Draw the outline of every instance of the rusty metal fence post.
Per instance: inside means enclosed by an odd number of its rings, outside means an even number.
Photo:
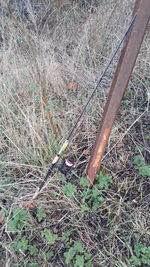
[[[119,61],[117,67],[112,83],[111,87],[106,104],[104,110],[101,122],[99,127],[98,132],[91,157],[87,169],[87,173],[91,186],[95,179],[96,175],[99,170],[101,162],[102,157],[106,147],[108,140],[116,115],[121,103],[125,90],[127,86],[137,57],[142,43],[147,25],[149,21],[150,15],[150,0],[136,0],[134,11],[137,15],[136,19],[132,28],[124,44]]]

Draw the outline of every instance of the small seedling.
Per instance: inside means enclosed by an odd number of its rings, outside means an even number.
[[[80,185],[84,187],[88,187],[89,186],[89,182],[87,178],[86,177],[82,177],[80,180]]]
[[[92,258],[92,255],[88,253],[86,253],[82,244],[81,242],[75,241],[72,247],[69,248],[67,252],[64,253],[65,261],[67,265],[70,264],[71,266],[78,267],[91,267],[93,266],[91,256]]]
[[[141,177],[146,177],[150,178],[150,165],[147,165],[144,160],[144,158],[140,155],[136,155],[138,156],[134,156],[133,160],[133,164],[137,166],[138,167],[139,175],[143,176]]]
[[[77,190],[76,186],[70,183],[66,184],[68,185],[63,186],[62,190],[65,195],[71,198],[73,198],[75,193],[77,192]]]
[[[7,227],[7,231],[14,232],[14,233],[19,230],[21,230],[26,226],[28,225],[29,218],[30,218],[27,211],[26,210],[21,208],[22,207],[18,207],[13,210],[13,214],[9,221],[8,222]]]
[[[42,236],[45,240],[47,243],[47,244],[51,245],[54,244],[58,236],[58,235],[52,233],[51,230],[47,229],[44,229],[42,232]]]
[[[105,201],[105,199],[102,195],[101,197],[101,192],[98,191],[100,190],[96,190],[98,189],[93,187],[92,189],[88,189],[88,190],[83,192],[83,195],[85,199],[85,201],[88,206],[89,207],[94,210],[98,210],[96,209],[99,208],[100,204]],[[83,209],[87,209],[86,208],[85,204]]]
[[[36,216],[38,220],[38,222],[41,222],[46,216],[45,210],[41,207],[39,206],[37,210]]]
[[[29,91],[33,92],[36,91],[37,87],[37,86],[31,83],[30,82],[28,86],[29,90]]]
[[[101,171],[96,177],[98,181],[97,187],[102,190],[103,189],[107,189],[110,183],[112,183],[112,177],[108,175],[103,175],[103,174]]]
[[[20,239],[22,240],[13,243],[11,247],[13,248],[13,250],[17,251],[21,250],[22,251],[26,251],[28,248],[28,240],[24,238]]]

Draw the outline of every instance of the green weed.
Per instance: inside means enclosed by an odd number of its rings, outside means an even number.
[[[40,254],[41,256],[45,262],[52,258],[53,256],[53,252],[51,251],[46,252],[42,251],[41,252]]]
[[[37,210],[36,216],[39,223],[40,222],[46,217],[46,215],[45,210],[40,206],[39,206]]]
[[[88,190],[83,192],[83,197],[84,195],[85,202],[87,205],[89,207],[94,210],[97,210],[95,209],[99,208],[100,204],[104,202],[105,200],[105,198],[100,194],[99,190],[96,190],[98,189],[93,187],[92,189],[88,189]],[[86,210],[86,206],[84,206],[86,205],[82,206],[82,210]]]
[[[101,171],[96,177],[98,181],[97,187],[102,190],[103,189],[107,189],[110,183],[112,183],[112,177],[108,175],[103,175],[103,174]]]
[[[86,253],[82,244],[81,242],[75,241],[72,247],[69,248],[67,252],[64,253],[65,261],[67,265],[70,264],[71,266],[78,267],[91,267],[93,266],[91,256],[92,258],[92,255],[88,253]]]
[[[88,187],[89,186],[89,182],[87,178],[85,177],[81,177],[80,181],[80,185],[84,187]]]
[[[47,244],[51,245],[54,244],[58,236],[58,235],[52,233],[51,230],[47,229],[44,229],[42,232],[42,236],[45,240]]]
[[[71,229],[63,233],[62,240],[63,241],[64,241],[68,242],[70,238],[73,234],[74,233],[74,229]]]
[[[102,194],[102,190],[107,189],[110,183],[112,183],[112,177],[107,175],[104,175],[100,172],[97,176],[97,184],[91,188],[87,188],[89,189],[83,191],[82,193],[83,197],[83,202],[85,203],[81,205],[81,212],[88,211],[90,207],[93,210],[97,210],[100,206],[100,204],[107,200],[105,198]],[[87,187],[89,184],[87,178],[83,177],[82,179],[81,177],[80,183],[83,187]]]
[[[141,267],[144,265],[142,264],[147,264],[149,267],[150,263],[150,246],[147,246],[149,247],[142,245],[144,244],[138,243],[140,244],[135,245],[134,251],[134,255],[130,258],[130,262],[132,265],[133,266],[141,266]]]
[[[17,207],[13,210],[11,218],[9,218],[7,225],[7,231],[8,231],[15,234],[13,237],[13,241],[10,243],[5,243],[4,246],[7,250],[8,249],[14,253],[14,252],[20,255],[20,261],[17,266],[38,266],[40,265],[31,260],[34,259],[35,255],[39,255],[39,262],[44,262],[44,264],[47,264],[47,261],[53,256],[53,252],[51,251],[46,251],[41,249],[37,246],[33,244],[33,229],[29,235],[29,227],[30,227],[30,225],[32,230],[32,226],[30,224],[30,217],[28,212],[24,209],[20,207]],[[53,232],[49,229],[44,229],[44,230],[40,232],[45,244],[48,245],[53,245],[55,242],[58,236],[57,235],[52,233]],[[41,222],[46,216],[44,209],[41,205],[37,210],[36,216],[38,221]],[[2,208],[1,211],[4,215],[7,220],[8,214],[7,210],[4,209],[6,208]],[[27,260],[25,263],[22,257],[23,256],[25,252],[26,258],[27,256]],[[26,230],[27,225],[28,227]]]
[[[62,190],[65,195],[71,198],[73,198],[75,193],[77,192],[77,190],[76,186],[70,183],[66,184],[68,185],[63,186]]]
[[[146,177],[150,178],[150,165],[147,165],[144,160],[144,158],[140,155],[136,155],[138,156],[134,156],[133,160],[133,164],[137,166],[138,167],[139,175],[143,176],[141,177]]]
[[[26,240],[24,237],[22,239],[18,241],[13,243],[11,246],[11,248],[15,251],[27,251],[31,254],[29,255],[33,255],[39,252],[38,251],[38,250],[36,246],[30,245],[29,246],[29,242],[27,238]]]
[[[28,212],[24,209],[20,207],[16,207],[13,211],[13,215],[12,216],[9,220],[7,226],[7,231],[11,232],[15,232],[14,233],[21,230],[28,225],[30,224],[28,222],[30,217],[29,216]]]
[[[102,190],[106,190],[108,187],[111,182],[112,184],[112,177],[108,175],[104,175],[100,172],[97,176],[97,184],[91,188],[86,188],[89,187],[89,182],[87,178],[86,177],[82,177],[80,180],[80,184],[84,189],[83,191],[79,191],[81,192],[77,195],[82,199],[82,204],[80,205],[81,211],[82,212],[88,211],[90,208],[94,210],[96,210],[100,205],[102,203],[106,200],[102,195]],[[73,198],[75,197],[75,193],[77,193],[77,188],[74,184],[68,183],[67,185],[63,186],[62,190],[64,194],[71,198]]]
[[[87,267],[85,266],[91,267],[93,266],[92,261],[92,254],[86,252],[82,243],[78,241],[74,241],[73,245],[71,247],[70,245],[70,241],[75,233],[75,229],[72,228],[70,229],[64,233],[62,237],[62,241],[64,241],[66,245],[67,250],[64,254],[65,261],[68,266],[68,264],[75,267]]]

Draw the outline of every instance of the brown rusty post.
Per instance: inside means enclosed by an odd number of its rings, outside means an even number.
[[[99,127],[97,136],[95,144],[93,150],[92,155],[89,162],[87,170],[87,173],[91,186],[93,183],[96,175],[100,167],[102,157],[107,144],[108,139],[116,116],[118,110],[130,77],[138,54],[143,40],[147,24],[148,24],[150,16],[150,0],[137,0],[135,4],[134,13],[136,12],[137,16],[132,29],[124,45],[118,64],[107,100],[102,118],[101,123]]]

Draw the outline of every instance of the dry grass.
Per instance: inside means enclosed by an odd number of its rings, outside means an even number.
[[[110,174],[113,179],[113,183],[101,192],[106,201],[95,210],[90,209],[84,212],[81,207],[84,203],[83,188],[79,183],[81,176],[85,176],[85,168],[88,161],[89,155],[82,155],[84,148],[91,148],[96,136],[96,131],[117,62],[117,57],[114,61],[89,107],[81,125],[78,129],[67,154],[73,154],[77,160],[76,171],[66,179],[57,172],[53,177],[49,179],[49,183],[37,200],[35,209],[27,211],[30,217],[30,224],[20,231],[22,238],[9,232],[7,228],[14,209],[19,201],[30,200],[39,182],[43,177],[52,159],[69,130],[80,113],[110,57],[117,43],[123,34],[130,20],[134,1],[129,0],[93,1],[27,1],[26,8],[24,12],[24,2],[16,0],[4,8],[5,1],[1,0],[0,35],[0,159],[0,172],[1,178],[0,198],[1,210],[0,217],[1,229],[0,266],[72,266],[65,263],[64,254],[69,246],[73,246],[75,240],[80,240],[84,245],[85,250],[92,255],[93,267],[131,267],[130,259],[134,252],[135,245],[141,243],[148,247],[150,233],[149,228],[149,178],[141,176],[137,168],[133,163],[133,157],[140,154],[148,165],[149,164],[150,142],[149,134],[150,68],[150,36],[147,32],[119,113],[103,160],[102,170],[104,174]],[[32,256],[29,252],[24,250],[14,251],[10,245],[24,237],[33,245],[37,245],[38,253]],[[59,237],[54,245],[48,245],[41,236],[41,231],[47,227]],[[61,189],[69,182],[74,184],[78,190],[73,198],[68,198]],[[46,213],[41,222],[37,222],[36,214],[39,206],[42,206]],[[66,85],[72,81],[78,84],[77,92],[67,90]],[[43,260],[42,252],[53,251],[53,257],[49,260]],[[63,234],[72,229],[73,233],[68,241],[62,241]],[[1,219],[1,212],[7,210],[5,218]],[[131,265],[146,267],[146,265]]]

